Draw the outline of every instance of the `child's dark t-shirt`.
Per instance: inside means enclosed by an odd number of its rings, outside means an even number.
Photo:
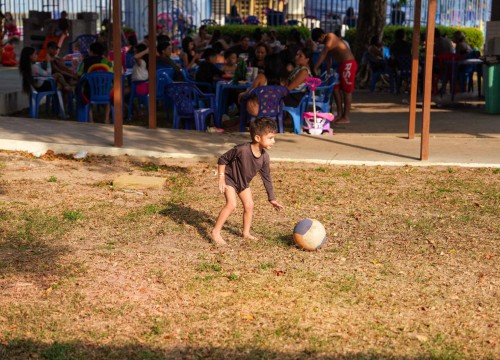
[[[263,149],[260,157],[255,157],[251,149],[251,143],[246,143],[244,144],[238,145],[221,156],[218,161],[218,165],[226,165],[225,174],[226,184],[235,188],[238,194],[247,188],[248,188],[251,181],[259,172],[267,192],[269,201],[275,200],[275,197],[270,172],[270,159],[268,153]]]

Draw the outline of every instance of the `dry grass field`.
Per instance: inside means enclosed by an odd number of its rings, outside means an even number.
[[[0,152],[0,359],[440,359],[500,359],[500,169],[323,166],[272,162],[272,172],[277,198],[287,209],[276,213],[269,204],[260,178],[251,183],[256,205],[253,232],[259,241],[241,240],[241,206],[222,231],[229,245],[221,249],[212,245],[207,236],[224,201],[217,188],[216,162],[138,159],[130,157],[90,157],[78,161],[66,156],[45,155],[40,159],[24,153]],[[327,244],[317,252],[305,252],[293,246],[292,231],[295,223],[304,217],[319,219],[327,230]],[[168,181],[162,190],[117,190],[112,181],[121,174],[164,177]]]

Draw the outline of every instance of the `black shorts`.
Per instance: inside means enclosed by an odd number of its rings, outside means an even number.
[[[290,93],[284,98],[284,102],[285,106],[290,107],[297,107],[301,101],[305,94],[306,93],[301,92],[299,93]]]
[[[51,90],[53,90],[52,86],[52,82],[49,80],[45,80],[40,87],[35,87],[35,90],[39,92],[53,91]]]

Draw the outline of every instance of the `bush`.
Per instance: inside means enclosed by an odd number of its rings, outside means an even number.
[[[310,32],[309,28],[302,26],[286,26],[288,25],[271,27],[254,25],[223,25],[209,26],[207,31],[211,34],[217,29],[221,31],[223,37],[228,37],[232,39],[235,35],[239,35],[248,34],[252,39],[255,32],[259,27],[263,33],[264,32],[269,31],[271,28],[275,30],[277,34],[278,40],[283,44],[285,43],[289,33],[293,29],[297,29],[300,33],[303,40],[310,38]]]
[[[455,31],[460,30],[464,32],[467,42],[473,49],[476,48],[482,50],[484,42],[484,35],[478,28],[467,28],[453,27],[437,26],[443,36],[446,36],[451,39]],[[219,29],[224,37],[229,37],[232,39],[234,35],[248,34],[252,38],[257,28],[261,28],[262,32],[268,31],[270,27],[263,26],[243,25],[219,25],[209,27],[209,33],[213,33],[214,29]],[[276,30],[279,39],[281,43],[285,43],[289,32],[293,29],[296,29],[300,32],[303,39],[307,39],[311,36],[309,28],[302,26],[288,26],[283,26],[271,27]],[[413,35],[413,28],[396,25],[388,25],[384,27],[384,33],[383,40],[386,45],[393,43],[395,31],[401,28],[405,29],[407,40],[411,42]],[[356,27],[346,31],[345,38],[353,47],[356,37]],[[421,39],[425,36],[426,28],[421,26]]]
[[[465,34],[467,43],[473,48],[482,49],[484,42],[484,38],[483,34],[479,29],[475,28],[445,27],[447,26],[436,26],[440,31],[442,35],[452,39],[454,31],[461,30]],[[407,40],[411,42],[413,35],[413,28],[409,27],[405,27],[396,25],[389,25],[385,26],[383,40],[384,44],[391,44],[394,40],[394,35],[397,30],[401,28],[405,29],[406,35]],[[426,28],[422,26],[420,30],[421,34],[421,41],[426,33]],[[347,42],[349,40],[346,38]],[[355,37],[355,31],[354,34]]]

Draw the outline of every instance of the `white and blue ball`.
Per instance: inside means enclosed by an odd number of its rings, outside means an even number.
[[[305,250],[311,251],[319,249],[326,241],[326,231],[324,227],[318,220],[306,218],[298,222],[295,226],[293,236],[296,245]]]

